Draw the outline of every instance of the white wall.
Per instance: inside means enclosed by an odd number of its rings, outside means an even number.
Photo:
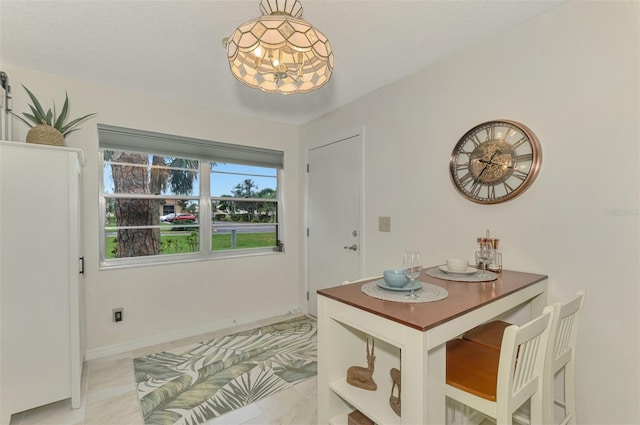
[[[71,134],[66,140],[67,146],[83,149],[87,162],[84,172],[84,235],[87,306],[87,354],[89,358],[165,341],[247,321],[282,314],[300,305],[302,289],[298,272],[299,256],[300,205],[298,181],[299,167],[298,128],[237,116],[195,105],[180,104],[171,99],[156,98],[140,93],[127,92],[67,78],[44,74],[3,64],[3,70],[10,76],[16,112],[26,111],[28,99],[20,84],[23,84],[49,104],[53,98],[62,103],[66,89],[69,94],[72,118],[91,112],[98,112],[98,117],[83,123],[80,131]],[[284,240],[286,253],[282,254],[157,266],[98,270],[99,236],[98,185],[100,173],[97,151],[97,123],[107,124],[211,140],[264,147],[285,151],[285,169],[283,183],[285,205]],[[24,141],[28,128],[15,120],[14,139]],[[113,307],[124,307],[124,321],[118,324],[112,323],[111,316]],[[55,250],[55,241],[47,241],[51,246]]]
[[[570,2],[503,34],[485,40],[430,67],[301,127],[301,136],[307,148],[333,140],[328,136],[364,127],[364,272],[364,276],[379,274],[385,268],[397,266],[405,248],[422,250],[426,264],[442,264],[447,257],[473,257],[475,238],[488,229],[501,240],[505,268],[549,275],[549,302],[567,299],[584,287],[588,292],[577,352],[577,383],[578,423],[607,424],[638,423],[640,399],[638,245],[639,142],[640,2]],[[523,196],[503,204],[485,206],[466,201],[455,191],[448,174],[448,159],[455,144],[467,130],[483,121],[506,118],[522,122],[536,133],[543,148],[543,164],[538,179]],[[377,232],[378,216],[391,216],[391,233]]]

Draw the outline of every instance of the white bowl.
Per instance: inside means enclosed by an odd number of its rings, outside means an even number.
[[[468,261],[465,259],[457,258],[453,258],[451,259],[447,259],[446,262],[447,269],[454,272],[462,272],[466,271],[468,266]]]

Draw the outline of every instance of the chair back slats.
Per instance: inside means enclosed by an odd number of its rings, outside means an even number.
[[[535,376],[535,365],[538,355],[538,351],[540,340],[540,334],[538,336],[526,342],[518,347],[518,353],[516,360],[514,375],[515,375],[514,384],[512,390],[514,394],[522,390],[523,387],[533,380]]]
[[[554,378],[560,370],[564,369],[563,390],[564,388],[564,402],[558,404],[564,408],[564,417],[560,423],[565,424],[576,425],[574,381],[575,377],[575,352],[578,328],[580,317],[586,296],[586,291],[578,290],[575,298],[565,304],[557,303],[553,305],[556,311],[551,328],[552,333],[550,337],[554,348],[549,351],[545,373],[546,379],[545,386],[546,402],[545,421],[550,423],[554,421],[555,415],[553,407],[554,401],[558,398],[554,388]]]
[[[555,350],[554,357],[559,357],[570,348],[570,335],[573,324],[573,320],[574,316],[572,315],[566,317],[561,317],[559,321],[559,325],[557,329],[557,333],[555,341]]]
[[[540,377],[535,377],[534,379],[530,380],[526,386],[522,387],[520,391],[512,395],[509,410],[509,414],[512,415],[532,397],[532,394],[536,393],[537,389],[540,384]]]
[[[540,334],[518,346],[516,356],[514,360],[514,376],[511,397],[515,396],[521,392],[535,391],[535,388],[530,388],[530,383],[536,378],[535,371],[536,360],[537,358],[540,339]],[[524,397],[528,398],[529,394]]]
[[[514,325],[505,329],[500,352],[500,359],[498,373],[498,382],[504,382],[508,385],[498,385],[497,398],[506,411],[502,413],[509,417],[525,402],[530,398],[537,407],[541,402],[542,376],[544,365],[544,361],[549,340],[550,326],[554,311],[553,307],[549,306],[543,312],[541,316],[520,327]]]
[[[560,364],[564,365],[570,360],[570,356],[573,349],[573,341],[571,333],[574,327],[575,318],[575,314],[562,318],[557,329],[557,334],[555,340],[553,359],[554,365]],[[557,371],[555,366],[553,371]]]
[[[585,291],[579,291],[576,297],[572,300],[564,305],[560,304],[556,308],[557,315],[553,320],[558,322],[552,328],[556,335],[552,335],[554,343],[552,363],[554,375],[572,359],[577,338],[577,325],[579,321],[579,316],[584,300]]]

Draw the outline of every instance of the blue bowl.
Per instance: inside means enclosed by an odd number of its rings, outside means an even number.
[[[386,270],[383,272],[384,280],[389,286],[398,288],[407,285],[409,282],[409,278],[405,275],[404,270],[400,270],[396,269],[397,270]]]

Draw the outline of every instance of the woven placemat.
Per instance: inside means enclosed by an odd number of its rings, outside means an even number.
[[[387,301],[407,303],[420,303],[431,302],[441,300],[448,296],[447,290],[439,286],[428,283],[421,282],[422,288],[413,292],[421,298],[415,299],[406,298],[407,291],[392,291],[381,288],[373,281],[364,284],[361,288],[362,292],[369,296]]]
[[[456,274],[446,273],[440,270],[438,266],[423,270],[429,276],[444,280],[466,282],[477,282],[492,281],[497,279],[498,276],[499,275],[493,272],[487,271],[487,277],[480,276],[481,272],[480,270],[476,273],[469,275],[460,275]]]

